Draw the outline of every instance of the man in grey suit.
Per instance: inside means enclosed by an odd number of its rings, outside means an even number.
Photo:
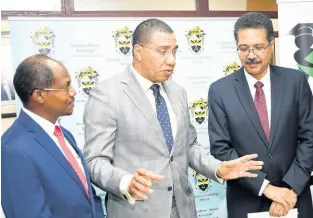
[[[183,88],[169,79],[175,66],[177,46],[175,36],[172,29],[165,23],[156,19],[149,19],[139,24],[133,35],[133,64],[122,73],[100,83],[91,91],[84,115],[86,144],[84,150],[92,180],[96,185],[107,192],[107,213],[109,218],[145,218],[149,215],[160,218],[196,218],[196,212],[193,191],[188,181],[187,174],[189,166],[204,175],[220,182],[224,179],[231,179],[241,177],[253,177],[257,175],[247,171],[262,168],[262,162],[250,160],[258,155],[248,155],[239,159],[222,163],[211,156],[206,154],[197,140],[197,134],[190,121],[186,93]]]
[[[249,153],[258,153],[259,157],[265,164],[263,170],[255,172],[260,176],[256,178],[244,178],[228,181],[227,186],[227,205],[229,218],[239,218],[246,217],[248,213],[266,211],[272,216],[285,216],[294,206],[299,210],[299,218],[312,217],[313,211],[310,190],[308,184],[313,165],[313,120],[312,95],[305,73],[296,70],[269,65],[274,49],[274,34],[272,22],[266,15],[259,13],[247,13],[238,19],[235,25],[234,33],[238,48],[238,53],[243,67],[231,75],[221,79],[212,84],[209,91],[209,132],[212,155],[221,160],[228,161]]]

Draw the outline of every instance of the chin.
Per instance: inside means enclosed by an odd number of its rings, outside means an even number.
[[[65,113],[65,116],[68,116],[73,114],[73,111],[69,111]]]

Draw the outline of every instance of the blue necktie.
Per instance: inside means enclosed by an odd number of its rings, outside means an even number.
[[[169,115],[166,103],[164,99],[160,94],[160,86],[157,84],[153,84],[151,87],[152,90],[155,98],[156,110],[158,120],[161,126],[164,137],[165,137],[169,152],[171,152],[171,151],[173,144],[173,138],[171,124]]]

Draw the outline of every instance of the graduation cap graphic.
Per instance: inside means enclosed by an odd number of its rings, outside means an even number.
[[[312,76],[313,76],[313,29],[313,23],[302,23],[298,24],[289,31],[289,35],[294,35],[295,39],[295,45],[300,49],[295,52],[294,57],[295,61],[298,63],[299,69],[307,73]]]

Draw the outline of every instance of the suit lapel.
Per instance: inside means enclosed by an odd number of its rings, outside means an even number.
[[[64,135],[67,140],[72,146],[76,152],[79,158],[79,161],[81,161],[84,171],[84,172],[86,176],[88,188],[89,194],[89,196],[92,196],[91,190],[91,184],[88,172],[88,169],[84,159],[83,155],[80,150],[77,146],[75,140],[68,134],[66,130],[62,127],[62,132],[63,130]],[[84,187],[81,182],[78,176],[77,175],[78,180],[80,183],[81,187],[83,190],[87,198],[88,198],[87,194]],[[76,172],[75,173],[77,176]]]
[[[283,85],[284,83],[281,76],[280,72],[274,72],[271,66],[271,117],[270,136],[270,140],[269,144],[270,146],[272,145],[279,121],[279,118],[282,104],[283,90]]]
[[[247,81],[245,77],[243,68],[241,68],[238,72],[235,78],[235,90],[242,105],[246,113],[263,142],[266,147],[270,146],[269,145],[264,132],[263,128],[261,124],[252,98],[251,93],[249,89]]]
[[[138,109],[143,115],[147,120],[150,125],[151,125],[159,139],[162,143],[165,149],[167,150],[167,146],[161,127],[152,107],[149,103],[148,100],[133,73],[132,73],[130,69],[128,69],[128,78],[124,80],[121,81],[122,83],[127,84],[126,89],[125,87],[124,91],[126,94],[136,106]]]
[[[177,101],[177,96],[175,96],[176,91],[175,93],[174,87],[172,87],[168,81],[164,82],[162,84],[169,99],[171,106],[173,109],[175,113],[177,122],[176,133],[175,137],[173,134],[173,137],[174,141],[173,146],[171,152],[172,153],[174,152],[175,146],[175,142],[179,133],[181,125],[181,119],[180,113],[181,109]],[[172,128],[173,130],[173,125]]]
[[[48,134],[31,118],[22,110],[20,114],[19,119],[24,125],[27,129],[29,132],[33,132],[33,136],[36,141],[43,147],[44,147],[47,152],[56,160],[69,175],[83,191],[85,193],[86,193],[84,188],[78,176],[72,167],[58,147]]]

